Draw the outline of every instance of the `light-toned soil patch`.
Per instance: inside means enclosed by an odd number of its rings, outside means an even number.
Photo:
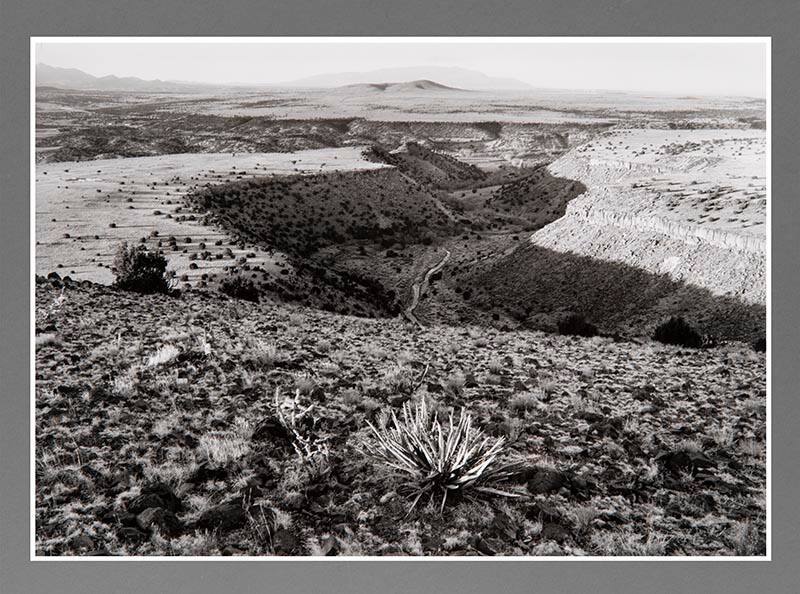
[[[75,279],[109,283],[114,280],[110,268],[116,246],[122,241],[138,244],[144,237],[147,247],[157,247],[160,240],[177,278],[187,275],[189,282],[196,282],[204,274],[218,272],[240,258],[269,270],[286,262],[284,256],[249,247],[241,248],[219,229],[204,225],[201,214],[187,211],[181,198],[190,188],[262,176],[313,173],[337,170],[376,169],[384,165],[364,161],[361,156],[363,146],[338,149],[325,149],[292,153],[192,154],[45,164],[36,165],[36,273],[44,275],[54,271]],[[207,260],[190,260],[191,255],[207,250],[213,255]],[[177,250],[168,245],[170,236],[177,239]]]

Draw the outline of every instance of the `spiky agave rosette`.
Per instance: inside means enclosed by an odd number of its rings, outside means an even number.
[[[462,408],[456,423],[452,411],[445,423],[440,422],[437,413],[431,415],[423,397],[416,404],[405,402],[399,419],[393,410],[388,419],[377,427],[368,421],[371,432],[378,442],[365,449],[368,454],[384,463],[397,475],[405,479],[403,485],[411,490],[413,500],[409,509],[409,514],[424,495],[441,495],[440,513],[443,509],[450,493],[495,495],[515,497],[520,495],[491,486],[513,477],[519,469],[519,462],[501,463],[500,458],[506,447],[506,439],[488,436],[473,424],[471,415]]]

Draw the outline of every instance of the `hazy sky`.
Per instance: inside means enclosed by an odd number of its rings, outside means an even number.
[[[733,42],[715,43],[598,43],[594,42],[516,43],[399,43],[390,41],[362,43],[255,43],[251,40],[247,42],[187,43],[63,43],[49,42],[37,44],[36,60],[55,66],[78,68],[96,76],[112,74],[152,79],[221,83],[279,83],[317,74],[369,70],[389,67],[426,65],[457,66],[478,70],[490,76],[511,77],[541,88],[625,90],[685,94],[766,96],[766,46],[762,43]]]

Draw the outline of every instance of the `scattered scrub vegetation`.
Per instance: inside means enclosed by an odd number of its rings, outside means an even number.
[[[571,314],[559,321],[557,325],[559,333],[563,335],[567,335],[587,337],[592,337],[597,335],[598,331],[597,327],[593,324],[587,321],[583,315],[577,314]]]
[[[673,317],[657,327],[654,332],[653,339],[664,344],[680,346],[691,348],[699,348],[703,346],[703,339],[699,332],[695,329],[681,317]]]
[[[122,289],[142,293],[168,293],[172,290],[171,279],[166,270],[168,262],[162,254],[150,252],[144,245],[129,246],[127,242],[123,242],[118,246],[113,263],[113,267],[116,277],[115,285]]]
[[[222,280],[220,284],[220,291],[225,294],[236,299],[241,299],[257,303],[259,300],[259,293],[252,280],[239,275],[235,275]]]

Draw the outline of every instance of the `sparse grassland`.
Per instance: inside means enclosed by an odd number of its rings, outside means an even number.
[[[356,555],[660,555],[765,554],[765,357],[743,344],[705,350],[518,331],[503,333],[493,329],[435,327],[422,332],[398,320],[353,318],[268,302],[231,302],[219,294],[187,292],[178,297],[133,294],[98,285],[57,287],[42,278],[37,286],[36,413],[36,551],[42,555],[270,555],[279,554]],[[444,423],[463,408],[481,434],[505,444],[495,463],[522,462],[518,472],[496,488],[521,495],[515,498],[486,492],[477,500],[453,492],[442,509],[440,497],[422,498],[408,515],[412,499],[386,463],[365,453],[378,445],[368,425],[421,401]]]

